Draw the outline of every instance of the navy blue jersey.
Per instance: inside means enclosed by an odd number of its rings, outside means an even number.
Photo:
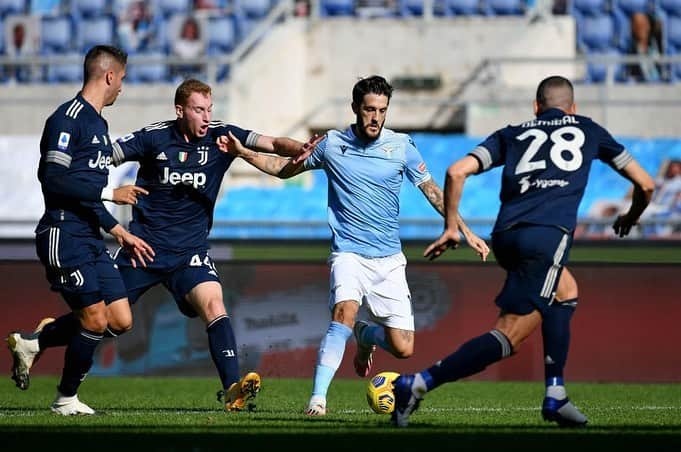
[[[559,109],[549,109],[535,119],[515,126],[508,126],[495,132],[469,154],[479,160],[481,172],[504,165],[500,195],[501,207],[493,232],[507,229],[516,224],[524,223],[555,226],[572,232],[576,225],[578,207],[585,190],[592,161],[597,158],[620,171],[634,158],[605,129],[587,117],[567,114]]]
[[[65,168],[70,182],[89,187],[97,193],[93,199],[97,199],[103,188],[107,185],[109,170],[112,160],[112,145],[108,133],[108,123],[79,93],[75,98],[63,104],[47,119],[40,142],[41,157],[38,172],[45,203],[45,212],[38,225],[36,231],[42,231],[57,224],[74,236],[93,237],[101,237],[99,229],[102,224],[101,219],[105,217],[116,223],[100,201],[84,201],[54,192],[46,180],[46,173],[49,165],[59,165]]]
[[[230,131],[244,144],[253,146],[259,134],[217,121],[211,122],[206,137],[187,142],[178,129],[175,121],[170,120],[153,124],[133,133],[120,138],[114,144],[114,163],[117,165],[124,161],[136,161],[140,163],[135,184],[148,190],[150,195],[141,196],[133,210],[133,219],[129,226],[132,233],[142,238],[154,248],[171,251],[179,253],[208,247],[207,237],[212,226],[214,208],[224,174],[234,159],[232,155],[221,152],[216,144],[216,139]]]

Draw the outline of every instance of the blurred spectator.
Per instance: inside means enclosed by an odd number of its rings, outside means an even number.
[[[39,30],[37,18],[29,16],[9,16],[5,22],[5,40],[7,43],[7,56],[14,58],[19,58],[35,56],[38,54],[39,44]],[[34,76],[37,72],[37,68],[31,65],[13,65],[8,68],[8,75],[11,80],[22,82],[29,82],[34,80]]]
[[[224,2],[219,0],[194,0],[194,11],[209,10],[219,10],[224,6]]]
[[[662,164],[661,172],[656,181],[656,189],[654,193],[645,216],[642,216],[642,220],[652,220],[659,221],[662,223],[654,224],[646,228],[646,233],[659,237],[672,238],[679,238],[681,235],[681,225],[670,223],[681,221],[681,160],[667,160]]]
[[[156,28],[151,12],[145,1],[134,1],[129,4],[124,16],[120,19],[118,29],[118,36],[121,47],[129,53],[142,52],[148,50],[153,50],[157,43]]]
[[[189,16],[184,19],[179,28],[179,32],[172,43],[172,54],[182,59],[195,59],[204,55],[206,46],[205,42],[202,38],[201,27],[196,18]],[[178,65],[175,70],[177,76],[183,78],[196,77],[203,72],[201,65]]]
[[[294,7],[294,15],[297,17],[305,17],[309,16],[310,12],[311,5],[309,0],[296,0]]]
[[[661,21],[648,14],[639,12],[632,14],[630,21],[632,37],[632,43],[627,53],[634,55],[653,57],[657,57],[663,54],[662,47],[662,30]],[[666,80],[668,76],[665,72],[663,65],[648,61],[643,61],[626,65],[626,78],[638,82],[656,82]]]

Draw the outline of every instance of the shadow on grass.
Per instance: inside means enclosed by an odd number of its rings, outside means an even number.
[[[255,427],[238,431],[220,426],[182,427],[178,428],[138,427],[63,426],[56,427],[0,427],[2,450],[22,450],[29,443],[32,450],[63,445],[92,444],[98,452],[111,450],[180,451],[191,450],[192,452],[238,450],[234,447],[247,447],[252,450],[273,449],[283,450],[304,447],[326,451],[339,450],[388,451],[407,450],[418,452],[428,449],[443,450],[475,450],[479,452],[496,449],[529,451],[546,449],[550,451],[607,450],[625,451],[632,450],[681,451],[681,436],[678,428],[660,427],[637,427],[636,432],[628,432],[625,427],[612,427],[574,430],[521,426],[470,427],[456,426],[435,428],[427,425],[419,425],[405,429],[395,429],[388,425],[368,431],[352,430],[345,432],[321,432],[316,429],[268,426],[262,429]]]

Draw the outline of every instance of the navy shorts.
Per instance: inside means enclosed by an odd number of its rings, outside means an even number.
[[[528,314],[537,308],[543,315],[545,310],[553,301],[556,289],[563,267],[567,262],[573,236],[557,227],[525,224],[516,226],[508,230],[497,232],[492,235],[492,248],[497,261],[508,273],[503,287],[496,299],[496,303],[503,312],[522,315]]]
[[[46,270],[46,275],[52,290],[60,293],[72,310],[81,309],[103,300],[107,304],[119,299],[126,298],[127,294],[126,289],[120,274],[102,239],[74,236],[58,226],[54,226],[39,232],[36,236],[36,251],[39,258]]]
[[[161,251],[157,251],[153,262],[147,264],[146,268],[139,266],[133,268],[128,255],[124,250],[120,250],[116,253],[115,260],[127,290],[130,303],[134,303],[148,290],[161,282],[173,296],[181,312],[188,317],[195,317],[199,315],[184,297],[198,284],[209,281],[220,282],[217,270],[206,250],[202,250],[180,254],[174,254]]]

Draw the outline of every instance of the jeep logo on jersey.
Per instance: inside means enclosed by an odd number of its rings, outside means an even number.
[[[187,172],[183,173],[177,172],[171,172],[169,168],[165,167],[163,171],[163,175],[159,178],[162,184],[166,184],[177,185],[177,184],[190,185],[197,189],[200,187],[204,187],[206,183],[206,174],[202,172],[192,173]]]
[[[97,168],[104,169],[108,167],[112,164],[112,157],[107,157],[103,156],[101,151],[98,151],[97,157],[95,160],[91,159],[88,162],[88,166],[91,168]]]

